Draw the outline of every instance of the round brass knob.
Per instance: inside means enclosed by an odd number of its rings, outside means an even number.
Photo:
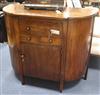
[[[21,58],[24,58],[24,54],[23,55],[22,53]]]
[[[27,37],[27,40],[30,41],[31,39],[31,37]]]
[[[49,43],[52,43],[54,41],[51,39],[49,39]]]
[[[26,28],[27,32],[28,31],[31,29],[28,25]]]
[[[21,61],[24,62],[24,59],[22,57]]]

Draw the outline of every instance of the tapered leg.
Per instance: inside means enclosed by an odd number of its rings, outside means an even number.
[[[85,74],[83,78],[85,80],[87,80],[88,68],[88,66],[87,66]]]
[[[23,66],[21,62],[20,67],[20,77],[22,85],[26,84],[25,83],[25,78],[23,72]]]
[[[64,88],[64,81],[62,80],[60,80],[60,81],[59,85],[60,83],[59,87],[59,91],[62,92]]]
[[[24,76],[21,76],[21,82],[23,86],[25,84],[25,80]]]

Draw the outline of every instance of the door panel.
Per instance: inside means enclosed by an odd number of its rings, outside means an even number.
[[[39,45],[29,44],[23,43],[21,47],[23,51],[24,57],[23,67],[24,73],[25,76],[29,76],[36,77],[44,79],[55,80],[59,80],[60,66],[61,57],[59,56],[61,55],[60,52],[60,50],[61,52],[60,47],[56,46],[44,45]]]

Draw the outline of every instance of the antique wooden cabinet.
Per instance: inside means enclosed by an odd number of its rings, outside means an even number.
[[[5,14],[6,28],[7,28],[8,42],[11,56],[12,64],[13,67],[15,72],[19,75],[21,79],[23,84],[25,83],[25,77],[33,77],[50,80],[56,81],[60,83],[60,87],[59,88],[61,92],[63,89],[64,81],[69,81],[78,80],[84,77],[88,63],[88,60],[91,47],[92,35],[92,34],[94,19],[95,14],[99,11],[95,8],[72,9],[66,8],[64,12],[55,11],[35,10],[25,10],[22,4],[12,4],[7,6],[3,9],[3,10]]]

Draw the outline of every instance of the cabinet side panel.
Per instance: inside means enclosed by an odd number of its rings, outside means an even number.
[[[73,19],[69,19],[68,26],[67,42],[67,53],[66,60],[65,75],[65,80],[67,80],[67,81],[80,79],[83,75],[85,71],[85,69],[87,65],[88,58],[90,47],[91,37],[93,26],[93,17],[86,17],[88,18]]]
[[[18,29],[17,24],[18,24],[17,20],[19,20],[15,17],[10,15],[6,15],[5,13],[5,18],[6,26],[7,34],[8,38],[7,36],[8,40],[9,47],[11,58],[11,63],[14,70],[17,75],[19,75],[19,59],[18,55],[17,44],[16,45],[17,41],[17,33],[16,29],[17,27]],[[15,28],[15,27],[16,27],[16,28]]]

